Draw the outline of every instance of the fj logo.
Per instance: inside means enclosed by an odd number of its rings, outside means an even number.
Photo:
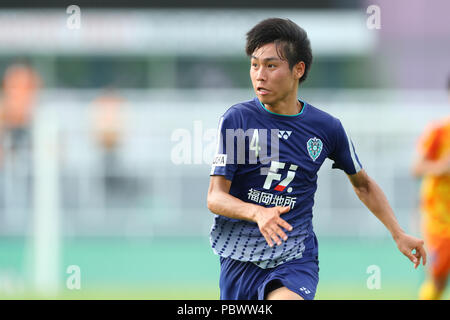
[[[281,180],[281,174],[277,172],[280,169],[284,169],[286,164],[286,163],[276,161],[272,161],[263,188],[269,190],[271,187],[273,180],[277,181]],[[294,178],[295,176],[295,172],[299,166],[291,164],[288,171],[286,178],[279,183],[273,190],[279,191],[283,191]],[[293,188],[288,188],[287,192],[291,192]]]

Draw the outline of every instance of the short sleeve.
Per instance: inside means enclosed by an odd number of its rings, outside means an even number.
[[[239,118],[234,110],[230,109],[220,118],[217,133],[217,143],[216,150],[211,169],[210,175],[220,175],[225,176],[226,179],[232,181],[237,168],[236,153],[236,143],[230,143],[229,138],[227,144],[227,139],[226,132],[232,130],[234,131],[240,127],[239,122]]]
[[[417,149],[419,154],[425,158],[430,160],[434,160],[437,158],[442,135],[441,132],[442,130],[438,127],[434,125],[428,125],[424,131],[424,132],[420,137],[417,144]]]
[[[328,156],[334,162],[331,168],[335,168],[343,170],[347,174],[354,174],[358,172],[363,168],[356,153],[354,145],[351,139],[347,134],[341,122],[336,118],[336,125],[334,131],[335,140],[335,144],[333,152]]]

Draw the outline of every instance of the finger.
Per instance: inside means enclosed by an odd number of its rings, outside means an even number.
[[[420,264],[421,257],[420,253],[416,250],[416,253],[414,255],[416,259],[416,261],[414,267],[416,270],[417,268]]]
[[[410,261],[411,261],[415,264],[417,263],[417,259],[410,251],[406,251],[402,253],[410,259]]]
[[[263,231],[261,231],[261,232],[269,246],[272,247],[273,245],[272,241],[271,241],[270,237],[267,232]]]
[[[424,242],[422,240],[419,245],[416,248],[416,254],[420,255],[420,256],[422,259],[423,265],[425,266],[427,258],[427,255],[423,245],[424,245]]]
[[[415,268],[416,268],[420,265],[420,261],[422,257],[423,265],[425,265],[426,261],[426,253],[422,246],[417,248],[416,249],[416,253],[414,254],[417,259],[417,264],[416,262]]]
[[[277,222],[278,224],[279,225],[285,229],[289,231],[292,231],[293,227],[288,223],[284,220],[280,218]]]
[[[283,231],[282,229],[277,226],[276,225],[273,229],[279,237],[285,241],[286,241],[288,237],[287,236]]]
[[[280,215],[286,213],[290,211],[290,206],[284,206],[286,207],[281,207],[281,210],[280,208],[279,213]]]
[[[423,262],[423,266],[425,266],[427,261],[427,255],[425,250],[423,246],[420,246],[419,249],[418,249],[422,257]]]
[[[270,234],[271,240],[272,238],[277,245],[281,245],[281,241],[277,235],[275,231],[271,231]]]

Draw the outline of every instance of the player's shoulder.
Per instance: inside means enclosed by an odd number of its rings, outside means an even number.
[[[229,112],[240,113],[249,112],[253,112],[255,108],[255,99],[251,99],[249,100],[243,101],[232,105],[228,110]]]
[[[339,119],[336,117],[327,112],[320,108],[314,106],[308,103],[305,103],[307,108],[309,121],[314,121],[312,122],[318,123],[322,126],[332,129],[336,128],[341,123]]]
[[[432,127],[436,128],[434,129],[446,130],[446,131],[450,130],[450,116],[446,116],[446,117],[440,119],[433,122],[432,123]]]
[[[423,131],[422,136],[427,136],[438,135],[448,130],[450,131],[450,117],[446,117],[444,118],[443,118],[431,121],[426,124]]]
[[[223,115],[224,118],[230,118],[235,120],[240,119],[241,119],[254,113],[256,108],[254,99],[253,99],[237,103],[228,108]]]

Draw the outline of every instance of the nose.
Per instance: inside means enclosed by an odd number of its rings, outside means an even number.
[[[265,81],[266,79],[266,72],[264,67],[260,67],[257,72],[256,75],[256,80],[259,81]]]

